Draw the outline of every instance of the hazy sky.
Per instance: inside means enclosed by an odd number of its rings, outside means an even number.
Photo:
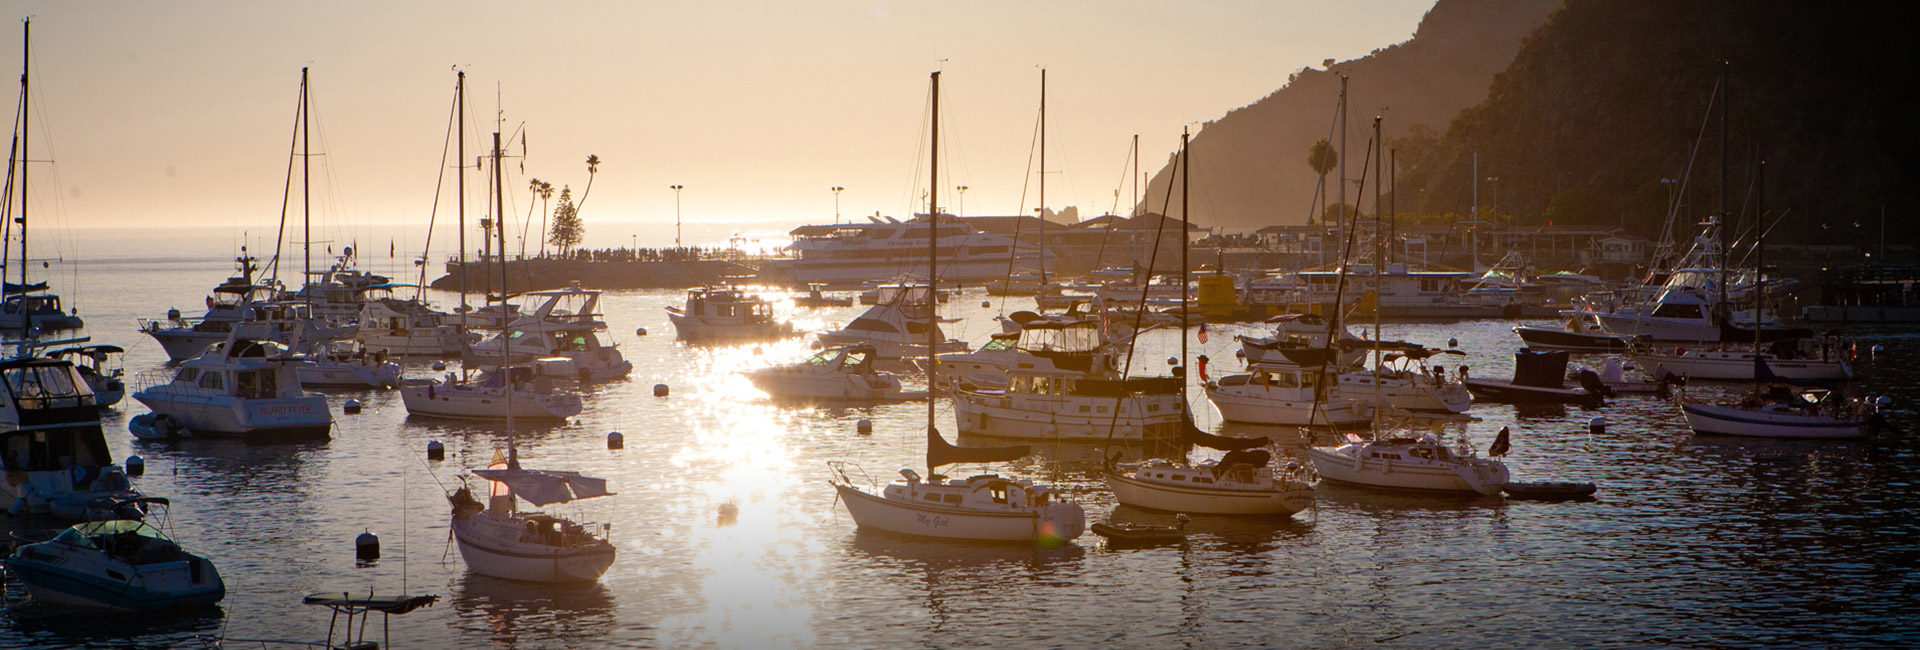
[[[928,72],[943,69],[945,194],[967,184],[965,199],[942,202],[968,214],[1012,214],[1037,203],[1020,197],[1037,119],[1040,65],[1049,69],[1048,206],[1097,215],[1113,207],[1116,188],[1131,196],[1124,169],[1131,136],[1140,134],[1142,166],[1153,171],[1177,145],[1180,128],[1210,120],[1279,88],[1290,73],[1328,58],[1349,59],[1409,38],[1431,2],[1415,0],[1344,2],[1271,1],[665,2],[10,2],[3,5],[12,21],[0,30],[0,71],[20,69],[20,19],[33,17],[33,160],[56,160],[33,168],[36,222],[42,226],[221,225],[258,228],[279,218],[301,66],[311,66],[314,128],[316,219],[338,224],[421,223],[429,216],[458,64],[468,72],[470,125],[491,133],[495,106],[503,106],[507,131],[526,128],[529,155],[509,168],[510,213],[525,215],[527,177],[582,189],[589,153],[603,159],[584,220],[674,222],[674,184],[682,184],[686,222],[833,219],[833,186],[842,186],[841,215],[905,215],[916,209]]]

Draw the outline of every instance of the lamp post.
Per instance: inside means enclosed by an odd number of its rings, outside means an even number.
[[[835,224],[838,225],[840,218],[840,205],[839,201],[840,193],[846,188],[839,186],[835,186],[830,188],[834,195],[835,207]]]
[[[676,228],[675,249],[681,248],[681,211],[680,194],[684,186],[679,184],[674,184],[669,187],[675,191],[676,203]]]
[[[963,185],[955,187],[958,193],[958,216],[965,217],[964,206],[964,193],[969,189],[969,186]]]
[[[631,249],[637,256],[637,249],[638,251],[637,242],[637,233],[631,235],[632,239],[632,245]]]

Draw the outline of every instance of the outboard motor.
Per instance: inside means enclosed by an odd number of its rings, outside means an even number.
[[[1580,386],[1592,394],[1607,398],[1615,397],[1615,391],[1605,384],[1593,370],[1582,369],[1578,374],[1577,378]]]

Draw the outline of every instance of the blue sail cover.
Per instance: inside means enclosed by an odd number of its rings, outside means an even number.
[[[474,470],[476,476],[506,484],[514,495],[536,506],[543,506],[575,500],[610,495],[605,480],[583,476],[576,472],[515,469]]]

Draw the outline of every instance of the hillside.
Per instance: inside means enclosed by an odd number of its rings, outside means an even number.
[[[1268,225],[1302,223],[1317,207],[1313,200],[1318,176],[1305,162],[1312,143],[1329,136],[1338,99],[1341,73],[1350,76],[1348,146],[1355,151],[1347,169],[1356,176],[1374,116],[1385,106],[1387,135],[1398,138],[1420,125],[1439,133],[1460,111],[1484,99],[1493,76],[1509,66],[1524,39],[1542,25],[1559,0],[1441,0],[1427,13],[1411,40],[1382,48],[1361,59],[1336,63],[1327,69],[1304,69],[1294,74],[1287,85],[1262,99],[1207,123],[1193,139],[1195,198],[1193,205],[1196,223],[1248,230]],[[1167,199],[1168,169],[1164,167],[1151,179],[1145,201],[1148,211],[1162,212]],[[1178,187],[1170,200],[1178,205]]]
[[[1910,241],[1914,233],[1904,217],[1914,209],[1915,124],[1897,98],[1917,74],[1908,25],[1871,6],[1843,3],[1697,1],[1672,3],[1572,0],[1531,37],[1477,105],[1459,114],[1440,137],[1398,141],[1402,212],[1466,215],[1472,205],[1471,158],[1478,152],[1482,210],[1491,206],[1489,177],[1499,177],[1500,208],[1522,224],[1627,225],[1643,235],[1658,236],[1672,189],[1661,179],[1685,179],[1679,226],[1684,227],[1716,209],[1721,192],[1720,106],[1730,106],[1728,193],[1735,213],[1756,198],[1752,170],[1759,157],[1767,160],[1769,212],[1794,211],[1774,241],[1857,241],[1875,238],[1883,208],[1888,215],[1889,239]],[[1730,82],[1730,104],[1714,98],[1724,67]],[[1700,148],[1689,172],[1688,157],[1697,140]]]

